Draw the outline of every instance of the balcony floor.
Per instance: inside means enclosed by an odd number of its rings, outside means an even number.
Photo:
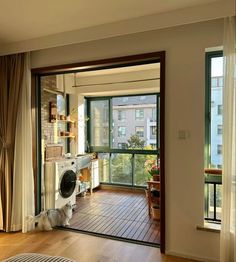
[[[159,221],[154,220],[149,217],[148,212],[147,200],[144,194],[138,193],[133,193],[122,191],[98,190],[92,195],[88,194],[84,197],[77,197],[77,207],[70,222],[70,228],[82,231],[90,232],[101,235],[117,238],[141,242],[144,243],[157,245],[160,244],[160,234]]]

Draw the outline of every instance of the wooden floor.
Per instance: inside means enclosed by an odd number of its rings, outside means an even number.
[[[24,234],[22,233],[0,233],[0,261],[20,253],[38,253],[66,257],[79,262],[155,262],[193,262],[193,260],[164,255],[161,255],[159,248],[158,248],[113,240],[62,230],[54,230],[50,232],[33,232]]]
[[[96,193],[77,198],[77,208],[70,222],[70,228],[109,236],[152,244],[160,244],[160,240],[159,221],[151,219],[148,214],[147,200],[144,194],[126,192],[102,190],[98,190]]]

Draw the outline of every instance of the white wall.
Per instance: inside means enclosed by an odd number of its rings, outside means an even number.
[[[32,67],[36,67],[92,60],[165,50],[166,50],[166,136],[165,144],[166,148],[166,244],[167,252],[193,257],[212,260],[219,260],[219,234],[208,232],[197,231],[195,226],[203,223],[203,215],[204,203],[203,199],[204,189],[203,169],[204,161],[203,151],[204,145],[204,102],[205,48],[222,45],[223,19],[211,21],[129,35],[85,43],[32,52]],[[189,138],[185,140],[178,140],[178,130],[189,130]]]

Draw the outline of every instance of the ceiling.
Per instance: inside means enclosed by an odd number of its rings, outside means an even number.
[[[96,40],[122,35],[152,30],[184,24],[220,18],[234,13],[234,0],[39,0],[0,0],[0,55],[3,54],[13,53],[36,50],[53,47]]]
[[[21,0],[0,0],[0,43],[9,43],[19,41],[70,31],[86,28],[98,25],[110,23],[124,20],[158,13],[162,13],[193,6],[215,2],[218,0],[131,0],[76,0]]]
[[[156,93],[160,91],[160,63],[152,63],[148,64],[139,65],[131,66],[127,66],[116,68],[107,69],[90,71],[74,73],[68,73],[63,75],[64,80],[63,80],[66,87],[66,92],[70,94],[78,94],[91,97],[94,96],[110,96],[134,94],[139,94]],[[57,75],[57,80],[63,76],[61,75]]]
[[[125,73],[140,72],[148,70],[156,70],[156,72],[159,72],[160,70],[160,63],[151,63],[147,64],[137,65],[118,67],[114,68],[97,70],[87,71],[77,73],[78,77],[78,78],[85,77],[102,76],[118,74]],[[158,76],[159,78],[159,73]]]

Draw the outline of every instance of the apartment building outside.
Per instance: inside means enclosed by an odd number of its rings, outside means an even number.
[[[211,78],[211,129],[211,163],[212,167],[217,168],[222,168],[222,108],[223,110],[222,101],[223,76],[217,76]]]
[[[157,109],[156,105],[157,97],[156,95],[142,95],[140,96],[119,97],[113,99],[113,141],[113,148],[123,149],[127,148],[128,141],[133,135],[137,135],[144,143],[144,147],[151,145],[152,149],[157,149]]]

